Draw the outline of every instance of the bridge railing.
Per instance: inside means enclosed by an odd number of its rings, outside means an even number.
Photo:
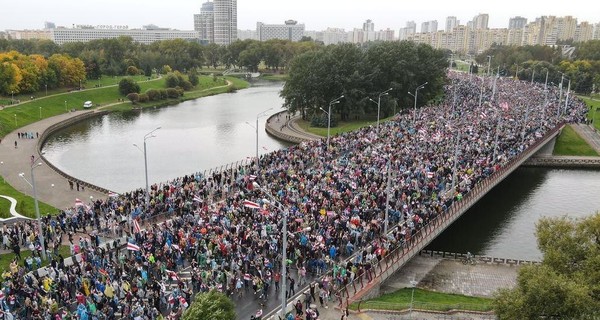
[[[385,255],[382,260],[374,262],[370,268],[359,273],[347,284],[343,284],[339,286],[335,296],[338,301],[338,306],[342,309],[346,307],[353,301],[353,297],[362,290],[369,286],[378,277],[384,275],[388,276],[414,256],[423,247],[432,241],[434,237],[438,235],[440,231],[445,229],[467,209],[473,205],[478,200],[509,173],[514,170],[513,166],[522,163],[528,157],[541,147],[548,139],[556,134],[562,128],[563,124],[559,124],[545,136],[537,141],[517,156],[510,160],[504,165],[487,178],[476,184],[476,186],[459,201],[455,201],[447,211],[440,214],[431,220],[413,235],[407,234],[405,241]]]

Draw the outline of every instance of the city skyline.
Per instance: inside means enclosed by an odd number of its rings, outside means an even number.
[[[297,1],[251,0],[237,0],[238,30],[256,29],[256,22],[279,24],[291,18],[306,25],[306,30],[323,30],[329,27],[343,28],[349,30],[360,28],[367,19],[373,20],[375,30],[390,29],[397,31],[409,21],[415,21],[418,25],[426,21],[437,20],[439,28],[443,30],[447,16],[455,16],[463,25],[481,13],[489,13],[489,28],[507,28],[510,17],[521,16],[531,21],[540,16],[572,16],[580,22],[598,23],[600,20],[583,0],[572,0],[567,7],[555,1],[543,7],[536,4],[506,0],[499,4],[495,2],[483,2],[473,6],[466,0],[457,0],[450,3],[436,0],[429,1],[426,5],[422,3],[403,3],[392,0],[372,0],[366,5],[357,1],[330,0],[325,2],[313,0]],[[200,13],[200,7],[205,1],[179,0],[167,2],[155,0],[123,2],[115,0],[76,2],[65,0],[56,0],[51,2],[35,0],[31,2],[14,2],[10,4],[9,11],[28,13],[24,15],[11,14],[3,17],[0,21],[0,30],[23,29],[42,29],[45,21],[53,22],[58,26],[71,27],[75,25],[126,25],[130,28],[140,28],[144,25],[153,24],[166,28],[185,30],[194,30],[193,13]],[[32,4],[36,9],[31,10]]]

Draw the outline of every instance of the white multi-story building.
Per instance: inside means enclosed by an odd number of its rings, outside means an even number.
[[[395,39],[395,33],[393,29],[388,28],[385,30],[381,30],[375,33],[375,39],[378,41],[394,41]]]
[[[340,28],[327,28],[323,33],[323,41],[325,45],[335,44],[340,43],[347,42],[348,40],[348,34],[344,29]]]
[[[583,42],[588,41],[593,39],[594,29],[594,25],[591,24],[587,22],[582,22],[578,25],[577,25],[574,37],[574,42]]]
[[[473,24],[472,29],[475,30],[484,29],[488,29],[489,15],[487,14],[479,14],[473,18]]]
[[[258,40],[257,31],[255,30],[242,30],[238,29],[237,32],[238,40]]]
[[[95,27],[89,26],[81,26],[77,28],[63,28],[61,27],[49,30],[51,40],[60,45],[70,42],[85,42],[93,40],[118,38],[123,36],[130,37],[136,42],[148,44],[158,41],[164,40],[181,39],[193,41],[198,41],[200,36],[198,31],[184,31],[160,28],[154,29],[144,28],[146,29],[129,29],[125,26],[99,26]]]
[[[363,31],[368,32],[373,32],[375,31],[374,24],[372,21],[373,20],[367,19],[363,24]]]
[[[299,24],[294,20],[288,20],[283,24],[265,24],[261,22],[257,22],[257,37],[259,41],[265,41],[273,39],[277,39],[293,41],[300,41],[304,35],[305,25],[303,24]]]
[[[214,42],[214,2],[206,2],[202,4],[200,14],[194,14],[194,30],[200,32],[200,39],[205,42],[210,43]]]
[[[237,39],[237,0],[214,0],[213,4],[214,20],[214,43],[221,45],[227,45],[233,42]]]
[[[404,40],[408,40],[410,37],[416,33],[416,23],[413,21],[408,21],[405,27],[400,29],[399,32],[399,39],[400,41]]]
[[[7,36],[11,39],[24,40],[41,39],[52,40],[50,30],[46,29],[42,30],[6,30]]]
[[[324,42],[324,31],[312,31],[304,30],[304,37],[309,37],[314,41],[320,42]]]
[[[461,23],[460,22],[455,16],[448,16],[446,19],[445,32],[452,32],[456,26],[457,26]]]
[[[438,28],[438,24],[437,20],[433,20],[431,21],[427,21],[422,23],[421,26],[421,33],[428,33],[437,32]]]
[[[594,26],[592,38],[594,40],[600,40],[600,23],[595,23]]]

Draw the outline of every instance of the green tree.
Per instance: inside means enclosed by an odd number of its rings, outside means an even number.
[[[134,66],[129,66],[126,71],[127,75],[132,76],[137,75],[139,74],[139,70]]]
[[[189,76],[189,81],[193,87],[197,86],[199,83],[199,79],[198,75],[194,72],[192,72]]]
[[[495,312],[502,319],[538,319],[542,318],[563,319],[591,319],[600,308],[600,240],[600,212],[589,217],[577,220],[564,217],[560,218],[542,218],[536,227],[537,231],[538,245],[543,254],[542,265],[522,267],[519,271],[516,288],[509,290],[501,290],[497,295],[495,301]]]
[[[141,89],[139,85],[134,79],[130,78],[123,78],[119,83],[119,92],[123,95],[127,95],[130,93],[138,93],[142,90]]]
[[[235,306],[232,300],[222,293],[215,290],[212,290],[207,293],[201,293],[196,296],[195,300],[191,305],[184,313],[181,320],[196,320],[200,319],[223,320],[236,320]]]
[[[139,97],[140,98],[138,93],[133,92],[128,94],[127,95],[127,99],[128,99],[134,104],[139,101]]]

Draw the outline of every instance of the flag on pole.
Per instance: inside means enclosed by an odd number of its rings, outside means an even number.
[[[243,204],[244,206],[249,208],[256,209],[260,208],[259,204],[248,200],[244,200]]]
[[[196,196],[193,197],[193,201],[199,202],[203,202],[203,201],[200,197],[196,195]]]
[[[483,119],[487,119],[487,114],[485,112],[481,112],[480,118]]]
[[[249,179],[250,181],[254,181],[257,177],[256,175],[249,175]]]
[[[119,196],[119,194],[111,191],[111,192],[108,193],[109,197],[114,198]]]
[[[127,245],[127,250],[136,251],[140,251],[140,247],[132,243],[128,242]]]
[[[75,205],[76,207],[81,206],[85,205],[84,204],[83,201],[77,198],[75,200]]]
[[[504,102],[500,103],[499,107],[500,105],[500,107],[503,111],[507,111],[509,110],[509,106],[507,102]]]
[[[141,229],[137,220],[135,219],[134,218],[133,223],[134,233],[140,233]]]

